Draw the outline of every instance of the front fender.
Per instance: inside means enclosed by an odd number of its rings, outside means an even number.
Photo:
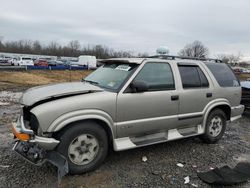
[[[95,109],[90,109],[92,110],[80,110],[67,113],[60,116],[55,120],[52,123],[49,127],[47,131],[48,132],[55,132],[60,130],[67,125],[74,122],[82,120],[93,119],[101,120],[101,121],[105,122],[110,129],[112,134],[113,138],[115,138],[115,132],[116,134],[114,123],[112,117],[107,113],[103,111]]]

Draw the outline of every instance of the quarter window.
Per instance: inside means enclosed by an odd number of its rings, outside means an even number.
[[[175,89],[174,79],[172,71],[170,65],[167,63],[146,63],[142,69],[138,74],[134,80],[137,81],[143,81],[147,83],[149,87],[149,91],[171,90]]]
[[[208,81],[206,77],[200,68],[201,67],[195,66],[190,66],[180,65],[178,66],[181,77],[182,83],[184,89],[191,88],[195,88],[208,87],[209,85]]]
[[[218,83],[221,87],[239,87],[240,85],[238,80],[233,72],[228,65],[227,65],[223,63],[206,63],[206,65],[212,73],[216,79]]]

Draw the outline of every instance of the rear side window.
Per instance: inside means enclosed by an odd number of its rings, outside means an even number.
[[[202,71],[198,66],[192,66],[178,65],[182,81],[182,84],[184,89],[191,88],[195,88],[208,87],[209,85],[208,81],[206,77]]]
[[[223,63],[207,63],[206,65],[213,74],[216,79],[218,83],[221,87],[236,87],[240,86],[238,80],[233,72],[228,65],[227,65]]]

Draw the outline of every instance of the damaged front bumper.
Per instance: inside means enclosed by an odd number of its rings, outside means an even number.
[[[34,134],[33,130],[29,129],[26,128],[24,123],[23,116],[20,116],[20,117],[17,122],[13,122],[12,125],[12,131],[15,137],[19,139],[20,140],[29,142],[38,144],[40,147],[46,150],[51,150],[55,149],[55,147],[61,142],[53,138],[50,138],[38,136]]]
[[[29,162],[35,165],[41,165],[45,162],[47,161],[51,163],[57,167],[58,169],[58,182],[60,182],[62,177],[68,173],[68,163],[66,158],[59,153],[54,150],[56,146],[60,143],[59,141],[53,138],[50,138],[42,137],[34,135],[34,134],[33,130],[29,129],[26,128],[22,116],[20,116],[20,117],[16,123],[12,123],[12,131],[14,135],[14,137],[18,139],[17,140],[13,148],[14,152],[15,151],[25,159]]]
[[[12,131],[14,135],[15,138],[17,138],[16,142],[13,148],[14,152],[15,151],[27,160],[32,163],[36,165],[40,165],[45,161],[47,157],[47,153],[50,151],[53,151],[60,142],[60,141],[57,140],[53,138],[49,138],[38,136],[34,134],[33,130],[29,129],[26,128],[22,117],[21,115],[17,122],[13,122],[12,125]]]

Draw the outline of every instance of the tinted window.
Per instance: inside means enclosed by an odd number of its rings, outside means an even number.
[[[207,63],[206,65],[210,70],[212,72],[218,83],[221,87],[236,87],[240,85],[237,78],[236,77],[232,71],[229,66],[223,63]]]
[[[197,69],[200,77],[201,83],[201,87],[208,87],[209,85],[208,81],[206,77],[202,71],[198,66]]]
[[[146,63],[142,69],[138,74],[135,79],[135,81],[142,81],[146,82],[149,86],[149,90],[152,91],[166,90],[170,90],[175,88],[173,75],[172,72],[170,65],[166,63]]]
[[[208,81],[206,77],[202,71],[198,66],[184,66],[178,65],[182,81],[183,88],[193,88],[208,87],[209,85]]]

